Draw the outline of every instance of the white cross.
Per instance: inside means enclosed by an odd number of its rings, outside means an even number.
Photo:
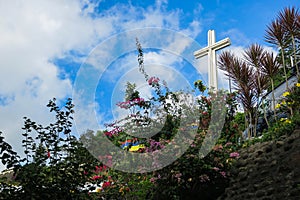
[[[210,90],[214,90],[217,91],[218,89],[217,72],[216,55],[216,51],[230,45],[230,40],[228,37],[216,43],[215,40],[215,31],[213,30],[209,30],[208,33],[208,46],[199,50],[194,52],[194,55],[196,59],[200,58],[204,56],[208,55],[208,79],[209,85],[208,85]]]

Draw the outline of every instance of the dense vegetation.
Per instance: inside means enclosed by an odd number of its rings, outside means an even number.
[[[5,166],[13,171],[11,177],[2,176],[0,180],[1,199],[146,199],[215,199],[224,192],[229,180],[231,166],[239,156],[239,149],[257,142],[275,139],[283,134],[290,134],[295,127],[300,125],[299,107],[300,103],[300,81],[294,85],[287,85],[287,90],[280,100],[268,102],[263,100],[264,91],[269,88],[273,89],[279,81],[278,76],[282,70],[285,75],[282,81],[287,81],[288,76],[293,73],[291,65],[287,65],[287,57],[292,54],[294,63],[297,63],[297,55],[299,55],[300,27],[300,18],[298,10],[293,7],[284,9],[267,28],[265,40],[280,49],[277,57],[257,44],[253,44],[244,51],[245,58],[238,58],[233,53],[225,51],[221,54],[218,62],[220,67],[233,82],[236,92],[228,93],[221,91],[206,95],[207,89],[200,80],[194,82],[195,91],[171,91],[164,82],[157,77],[149,77],[144,66],[143,49],[137,40],[137,45],[139,69],[152,91],[153,95],[152,99],[145,99],[141,96],[134,83],[128,83],[124,100],[117,105],[128,112],[128,116],[119,121],[107,124],[107,130],[94,132],[88,129],[80,138],[76,138],[71,134],[74,111],[74,106],[69,98],[62,108],[57,104],[55,99],[49,101],[48,108],[55,114],[56,120],[47,126],[43,126],[25,117],[22,138],[25,156],[21,158],[4,139],[0,133],[0,159]],[[124,151],[134,154],[150,153],[152,155],[164,156],[158,153],[170,146],[175,149],[183,144],[188,148],[173,162],[166,166],[159,166],[160,162],[151,162],[149,166],[156,170],[149,171],[142,169],[136,173],[127,173],[114,169],[114,153],[91,151],[100,144],[104,136]],[[213,136],[219,130],[218,137],[209,151],[202,156],[205,138]],[[142,130],[144,135],[152,132],[151,127],[160,127],[155,135],[148,137],[132,136]],[[224,123],[212,123],[216,111],[224,119]],[[243,105],[244,113],[237,113],[237,104]],[[248,128],[248,140],[244,139],[242,133]],[[264,119],[266,127],[258,129],[261,124],[260,119]],[[175,140],[177,134],[182,135],[182,141]],[[299,80],[299,71],[296,67],[294,71]],[[223,106],[218,107],[218,102],[224,102]],[[137,170],[140,163],[136,160]],[[193,100],[192,104],[189,100],[191,96]],[[127,164],[119,163],[120,167]],[[271,107],[276,108],[270,112]],[[134,162],[129,156],[128,160]]]

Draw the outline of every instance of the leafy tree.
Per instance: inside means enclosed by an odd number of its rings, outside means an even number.
[[[3,164],[7,164],[7,167],[14,167],[14,185],[7,185],[5,181],[1,181],[1,198],[10,199],[70,199],[83,198],[87,197],[87,192],[84,186],[88,179],[85,173],[93,169],[97,161],[75,137],[71,135],[73,109],[74,105],[72,104],[71,99],[68,99],[64,107],[60,109],[53,98],[46,107],[50,107],[50,112],[55,112],[56,121],[45,127],[25,117],[23,139],[22,141],[24,149],[25,157],[21,159],[11,148],[7,143],[3,141],[3,137],[0,137],[1,145],[1,152],[4,152],[1,158]]]

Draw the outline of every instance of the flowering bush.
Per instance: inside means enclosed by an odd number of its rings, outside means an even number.
[[[282,98],[280,102],[276,104],[275,109],[280,110],[278,111],[288,113],[292,116],[295,114],[299,113],[300,105],[300,83],[298,82],[293,85],[295,86],[291,88],[290,91],[287,91],[282,94]]]
[[[275,105],[276,113],[278,113],[277,117],[277,121],[274,120],[272,124],[269,127],[267,131],[266,129],[261,138],[255,138],[251,140],[246,141],[242,146],[246,147],[257,142],[267,141],[276,139],[283,135],[287,134],[291,134],[295,128],[300,126],[300,113],[299,115],[300,107],[300,85],[299,81],[288,91],[283,93],[281,98],[279,102]]]
[[[153,199],[164,199],[172,197],[172,199],[198,199],[207,197],[212,198],[217,198],[224,190],[228,183],[229,178],[231,175],[229,171],[231,166],[239,156],[239,153],[235,151],[236,145],[230,142],[224,144],[220,143],[216,144],[212,151],[204,158],[199,157],[199,150],[206,133],[203,131],[199,131],[196,137],[197,138],[195,142],[184,155],[172,164],[156,172],[154,176],[151,180],[155,183],[155,187],[153,195]],[[222,138],[218,141],[221,142]]]
[[[187,151],[180,158],[170,165],[151,174],[144,175],[144,181],[148,190],[147,198],[152,199],[179,199],[185,196],[190,195],[204,194],[217,196],[222,193],[227,183],[230,176],[229,169],[233,162],[239,157],[239,153],[236,152],[238,139],[241,135],[237,123],[232,123],[233,116],[237,105],[236,98],[236,94],[223,94],[226,101],[226,121],[220,138],[211,152],[204,158],[199,157],[199,151],[206,135],[211,120],[212,102],[216,97],[212,94],[209,96],[200,96],[197,100],[197,105],[192,112],[200,118],[193,124],[187,124],[186,127],[181,127],[181,131],[185,131],[191,128],[198,130],[194,141]],[[134,98],[127,98],[125,102],[117,104],[122,108],[129,110],[128,121],[132,120],[141,124],[144,119],[151,121],[151,119],[143,118],[140,114],[145,112],[147,118],[150,111],[154,105],[159,107],[161,110],[166,112],[164,125],[158,134],[146,140],[140,140],[136,138],[128,136],[124,130],[129,127],[124,126],[117,130],[123,130],[115,134],[109,134],[111,140],[116,144],[118,143],[129,149],[133,140],[145,143],[145,152],[151,152],[155,153],[169,144],[172,139],[173,135],[178,134],[178,128],[180,117],[179,113],[182,113],[184,106],[180,105],[175,92],[171,92],[165,85],[161,85],[158,77],[149,77],[141,64],[140,70],[148,83],[154,90],[156,96],[148,100],[145,100],[139,96],[139,92],[135,90],[134,84],[128,84],[125,97],[131,97],[129,93],[134,94]],[[201,81],[196,81],[195,86],[201,93],[205,92],[206,88]],[[143,99],[143,102],[147,102],[147,107],[142,107],[141,101],[136,101],[136,99]],[[121,127],[118,123],[112,123],[112,128]],[[133,186],[126,185],[131,189],[126,195],[132,194]],[[135,120],[137,115],[139,115],[139,121]],[[136,110],[136,114],[130,111]],[[130,108],[137,106],[134,110]],[[143,60],[140,56],[139,61]],[[134,128],[135,127],[131,127],[131,132]],[[177,145],[173,142],[172,145]]]

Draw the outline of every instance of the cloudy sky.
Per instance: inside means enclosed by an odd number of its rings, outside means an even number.
[[[299,5],[299,0],[276,1],[272,0],[250,1],[195,0],[191,1],[173,0],[151,0],[147,1],[133,0],[11,0],[0,0],[0,129],[8,142],[18,151],[20,151],[23,117],[26,116],[42,124],[47,124],[53,117],[45,106],[54,96],[60,101],[72,96],[77,108],[76,122],[79,133],[87,128],[94,129],[103,127],[102,123],[112,121],[112,117],[118,115],[118,111],[114,104],[122,100],[126,81],[136,82],[145,96],[150,95],[137,69],[137,54],[135,50],[135,37],[139,39],[145,51],[145,66],[148,73],[167,81],[170,88],[175,89],[188,89],[196,79],[201,79],[207,84],[207,70],[205,58],[198,60],[193,59],[193,52],[207,45],[207,31],[213,28],[216,32],[216,39],[220,40],[226,37],[231,38],[231,46],[227,48],[237,53],[252,43],[257,43],[268,46],[263,39],[266,27],[284,7]],[[227,89],[227,83],[220,73],[219,86]]]

